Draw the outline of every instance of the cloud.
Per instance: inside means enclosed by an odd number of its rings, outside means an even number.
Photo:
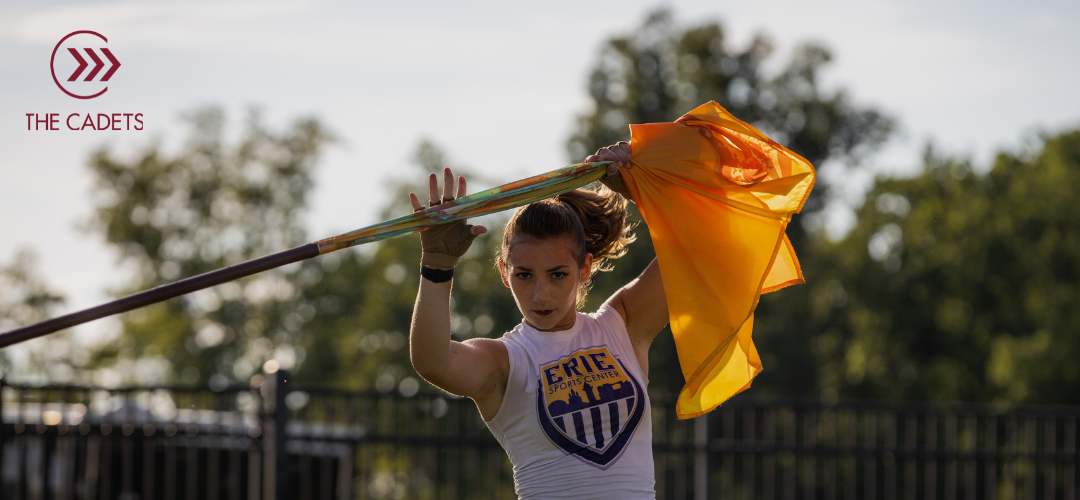
[[[120,31],[138,33],[140,42],[167,45],[198,42],[200,27],[242,20],[285,18],[310,11],[310,4],[288,1],[268,1],[264,2],[113,2],[73,5],[23,11],[6,17],[0,24],[0,39],[32,44],[54,45],[57,33],[64,33],[89,27],[102,32]],[[178,25],[189,29],[177,29]]]
[[[471,20],[462,15],[451,24],[435,15],[404,15],[400,12],[355,11],[348,5],[334,5],[332,9],[318,9],[313,3],[291,1],[245,2],[112,2],[17,11],[0,21],[0,41],[51,47],[63,34],[82,29],[92,29],[109,37],[111,43],[123,44],[127,52],[151,52],[166,49],[191,53],[211,52],[219,56],[271,57],[279,59],[377,65],[387,68],[427,66],[452,66],[467,63],[487,64],[496,60],[542,53],[536,36],[547,28],[528,21],[515,25],[482,23],[479,15]],[[532,30],[534,37],[523,35],[522,30]]]

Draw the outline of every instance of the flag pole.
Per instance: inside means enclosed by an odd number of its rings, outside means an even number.
[[[130,295],[98,306],[65,315],[0,334],[0,348],[49,334],[67,328],[101,318],[125,312],[264,271],[314,257],[319,255],[319,246],[315,243],[309,243],[298,247],[184,279]]]
[[[137,293],[94,307],[61,316],[0,334],[0,349],[8,346],[101,318],[125,312],[265,271],[308,259],[344,248],[423,230],[433,225],[449,223],[513,208],[574,189],[598,179],[605,173],[608,161],[571,165],[557,170],[517,181],[466,196],[395,219],[350,232],[170,283]]]

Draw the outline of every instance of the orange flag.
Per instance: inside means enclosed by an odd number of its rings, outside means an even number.
[[[673,123],[631,125],[632,164],[641,168],[621,169],[622,177],[648,225],[666,290],[670,323],[686,383],[679,396],[675,412],[682,420],[708,412],[748,386],[762,367],[751,337],[754,310],[761,294],[804,282],[798,260],[784,232],[792,215],[801,209],[815,182],[815,171],[809,162],[763,135],[753,127],[735,118],[714,101],[696,108]]]

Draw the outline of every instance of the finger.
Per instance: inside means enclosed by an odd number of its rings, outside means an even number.
[[[589,163],[603,161],[603,158],[599,155],[591,155],[587,157],[586,157],[584,161],[585,163]]]
[[[464,176],[458,176],[458,181],[456,198],[463,198],[466,194],[466,181]]]
[[[442,193],[442,200],[448,200],[453,197],[454,177],[450,168],[445,168],[443,173],[444,181]]]
[[[621,147],[613,147],[612,151],[619,159],[620,166],[629,167],[630,163],[630,154],[622,149]]]
[[[410,198],[410,202],[414,210],[415,211],[419,211],[424,209],[424,207],[419,200],[415,193],[410,192],[409,194]]]
[[[602,148],[599,153],[602,158],[607,161],[611,161],[618,162],[619,158],[611,149],[607,148]]]
[[[440,203],[440,199],[438,191],[438,182],[436,174],[433,173],[429,175],[429,206],[433,206]]]
[[[468,226],[471,235],[475,237],[488,232],[487,227],[480,225],[472,225]]]
[[[611,163],[607,165],[607,170],[606,175],[609,176],[617,175],[618,173],[618,165],[614,163]]]

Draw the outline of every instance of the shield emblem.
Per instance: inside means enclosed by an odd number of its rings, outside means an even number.
[[[541,365],[537,396],[537,412],[542,428],[549,439],[566,453],[574,455],[593,466],[606,470],[621,455],[642,417],[645,403],[643,389],[621,361],[610,353],[606,346],[582,349],[560,359]]]

